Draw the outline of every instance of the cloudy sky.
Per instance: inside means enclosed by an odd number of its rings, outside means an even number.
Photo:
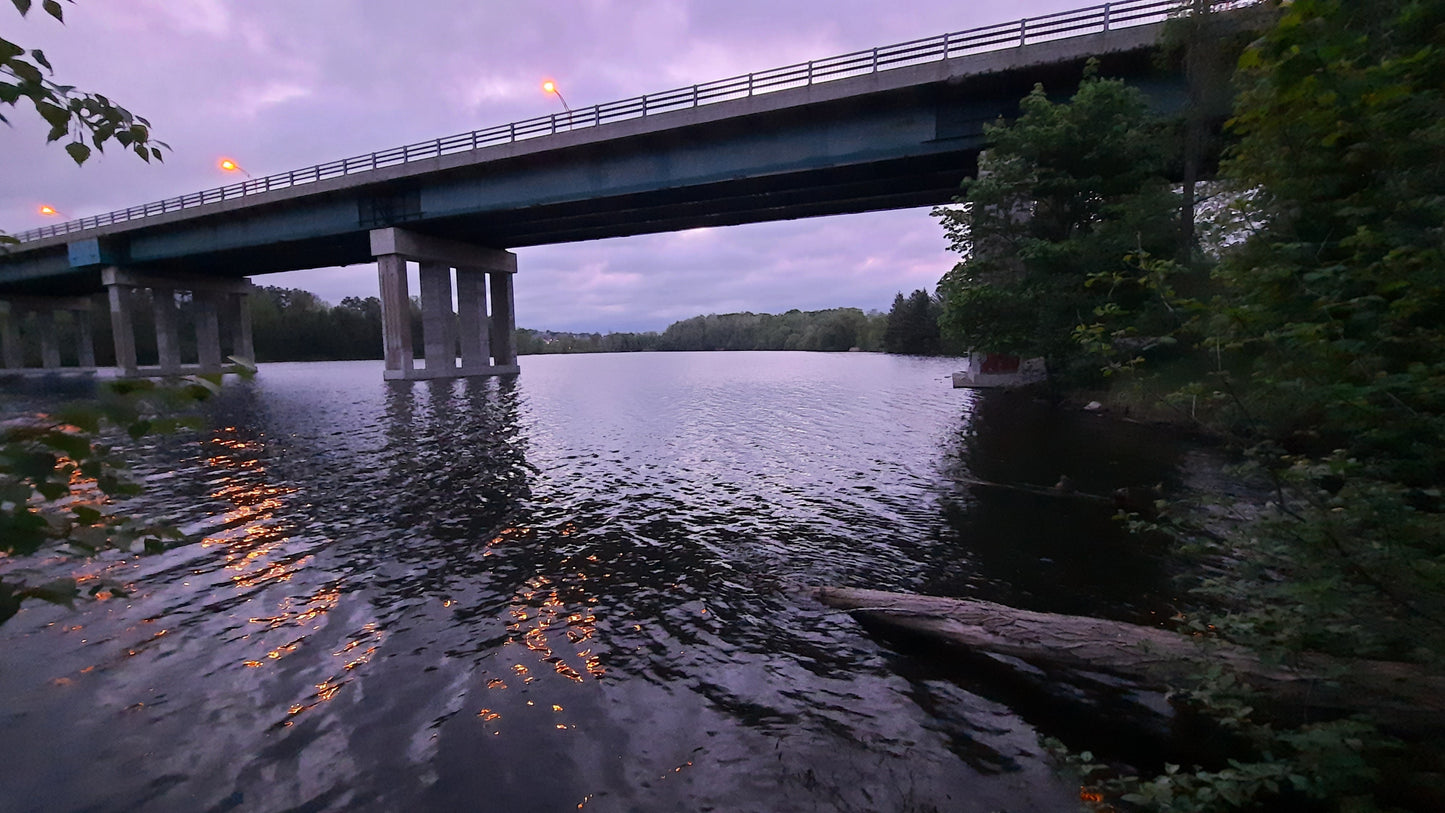
[[[24,21],[5,8],[0,35],[27,48],[44,48],[59,82],[106,94],[152,121],[156,137],[171,145],[164,165],[148,165],[116,149],[77,168],[57,145],[44,146],[44,129],[33,115],[18,111],[10,128],[0,127],[0,228],[14,233],[48,222],[36,209],[46,203],[71,219],[234,182],[216,166],[227,155],[257,176],[554,112],[559,102],[539,89],[544,78],[555,79],[574,108],[951,31],[1088,5],[1087,0],[1023,0],[969,3],[956,0],[600,0],[409,0],[81,0],[67,6],[64,27],[36,8]],[[747,310],[773,312],[843,306],[886,310],[895,292],[932,287],[952,263],[939,228],[925,210],[906,210],[518,249],[518,325],[561,330],[660,330],[674,320],[702,313]],[[257,283],[306,288],[334,303],[349,295],[376,295],[373,265],[256,276]]]

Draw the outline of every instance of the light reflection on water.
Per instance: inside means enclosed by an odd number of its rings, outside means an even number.
[[[812,605],[794,586],[829,582],[1002,598],[1042,609],[1086,608],[1129,618],[1159,606],[1162,580],[1150,559],[1131,555],[1103,516],[976,493],[970,479],[1052,483],[1064,465],[1079,484],[1096,490],[1168,476],[1169,454],[1156,450],[1116,471],[1108,448],[1069,449],[1079,431],[1033,426],[1018,403],[983,402],[946,384],[951,362],[854,354],[732,353],[527,358],[520,379],[383,384],[377,362],[266,366],[256,382],[232,384],[211,408],[208,433],[154,440],[141,452],[152,486],[139,505],[176,522],[200,541],[157,556],[96,561],[81,568],[135,585],[135,595],[75,610],[32,605],[2,628],[0,807],[17,810],[444,809],[523,810],[1074,810],[1076,789],[1051,776],[1031,721],[943,676],[922,674],[843,615]],[[1080,576],[1069,560],[1102,558],[1114,560]]]

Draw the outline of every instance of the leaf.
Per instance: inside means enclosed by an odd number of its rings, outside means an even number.
[[[63,23],[63,8],[57,0],[44,0],[43,5],[44,10],[57,20]]]
[[[27,14],[30,9],[32,4],[31,0],[12,0],[13,3],[18,12],[23,16]]]
[[[74,426],[86,432],[94,433],[99,431],[102,414],[100,410],[91,405],[76,404],[65,407],[56,413],[56,418],[62,423]]]
[[[23,82],[38,86],[42,84],[43,80],[43,76],[37,67],[22,59],[15,58],[8,61],[8,65],[12,72]]]
[[[38,49],[35,49],[30,52],[33,59],[52,73],[54,70],[42,51]]]
[[[102,512],[94,508],[82,505],[73,507],[72,512],[76,519],[77,523],[84,525],[95,525],[103,516]]]
[[[26,598],[34,598],[57,604],[63,604],[70,607],[74,607],[74,601],[80,594],[75,581],[71,579],[58,579],[38,586],[26,588],[19,591],[19,595]]]
[[[80,142],[71,142],[65,146],[65,150],[75,162],[79,165],[83,164],[91,155],[91,148]]]
[[[71,118],[70,112],[64,108],[48,102],[37,102],[35,106],[36,112],[48,123],[55,127],[63,127],[67,126]]]
[[[91,454],[91,445],[89,437],[82,435],[59,431],[51,431],[41,438],[41,442],[50,447],[65,453],[69,457],[76,461],[83,460]]]
[[[55,501],[70,494],[70,490],[67,484],[59,483],[44,482],[36,484],[36,490],[49,501]]]

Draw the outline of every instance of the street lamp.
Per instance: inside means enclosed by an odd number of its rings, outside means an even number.
[[[253,176],[232,159],[228,158],[222,158],[218,163],[219,168],[228,172],[240,172],[248,178]]]
[[[571,111],[570,107],[566,102],[555,82],[551,80],[547,80],[542,83],[542,88],[545,92],[556,95],[559,100],[563,105],[565,110],[570,113]]]
[[[42,215],[49,217],[63,216],[61,212],[49,205],[42,205],[38,207],[38,212]]]

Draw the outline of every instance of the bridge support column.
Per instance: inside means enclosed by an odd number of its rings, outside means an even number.
[[[248,360],[254,360],[248,296],[252,286],[248,279],[216,278],[194,275],[152,276],[139,274],[109,266],[101,274],[108,289],[117,368],[125,376],[169,376],[195,372],[214,373],[223,370],[220,322],[220,303],[233,298],[237,303],[233,324],[233,355]],[[151,290],[156,329],[157,367],[141,368],[137,358],[134,328],[135,290],[140,288]],[[195,364],[184,363],[181,356],[176,291],[190,291],[196,320],[197,351]]]
[[[156,334],[156,340],[159,371],[161,376],[180,375],[181,365],[176,304],[176,289],[152,287],[152,301]]]
[[[96,361],[93,330],[90,309],[73,311],[76,320],[77,334],[77,357],[79,366],[84,369],[91,370],[96,369]]]
[[[490,280],[492,308],[491,331],[491,340],[492,350],[496,364],[516,366],[517,360],[515,337],[514,273],[491,273]]]
[[[458,268],[456,272],[457,285],[458,319],[462,374],[485,374],[485,369],[491,365],[491,353],[490,330],[486,297],[486,273],[472,269]]]
[[[112,280],[114,269],[108,269],[102,274],[107,286],[110,314],[117,368],[121,375],[131,377],[139,375],[139,368],[136,350],[134,331],[134,287],[123,282]]]
[[[451,268],[445,264],[431,261],[420,262],[419,273],[422,306],[425,368],[429,378],[444,371],[455,373],[457,355],[452,298]]]
[[[389,380],[511,374],[518,371],[512,330],[514,326],[512,284],[517,258],[509,252],[447,240],[396,228],[371,231],[372,254],[377,257],[382,306],[385,355],[384,377]],[[426,361],[425,369],[414,366],[405,264],[410,260],[419,263],[423,317],[423,337]],[[456,269],[458,313],[452,314],[451,269]],[[487,316],[486,279],[490,279],[492,314]],[[461,366],[457,365],[458,343],[461,350]]]
[[[248,282],[246,290],[230,295],[235,301],[235,320],[233,324],[233,350],[232,355],[251,363],[255,363],[255,355],[250,304],[249,298],[250,286]]]
[[[41,366],[45,369],[59,369],[61,365],[61,360],[58,331],[59,327],[56,310],[51,309],[36,311],[41,351]]]
[[[90,298],[61,298],[24,296],[9,298],[0,302],[0,361],[5,369],[21,370],[25,369],[94,371],[94,350],[90,328],[90,311],[93,303]],[[76,367],[65,368],[61,350],[61,336],[64,323],[58,317],[63,312],[69,312],[76,331]],[[26,338],[28,334],[31,344],[39,346],[40,368],[27,368]]]
[[[8,369],[20,369],[24,367],[24,359],[23,346],[21,342],[20,323],[22,316],[9,302],[0,303],[0,357],[3,357],[3,368]]]
[[[196,329],[198,364],[202,370],[220,370],[222,365],[218,297],[214,291],[195,291],[193,301],[196,320]]]
[[[410,302],[407,290],[406,259],[398,253],[378,257],[378,271],[383,323],[384,357],[385,361],[384,379],[413,378],[414,362],[411,331]]]

